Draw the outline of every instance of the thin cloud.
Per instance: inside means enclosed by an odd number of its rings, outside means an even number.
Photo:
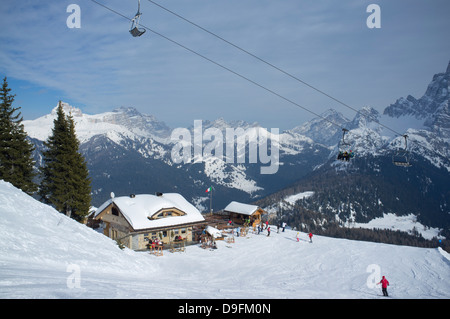
[[[81,1],[81,29],[70,29],[66,27],[68,1],[19,1],[5,1],[0,14],[0,29],[9,31],[0,33],[0,72],[10,77],[28,81],[51,92],[60,91],[88,113],[107,111],[120,106],[134,106],[143,113],[152,114],[171,125],[189,125],[200,116],[204,119],[241,119],[272,127],[290,128],[309,119],[311,115],[215,65],[148,31],[140,38],[133,38],[128,34],[129,21],[89,1]],[[444,8],[450,8],[446,1],[436,0],[425,2],[417,0],[377,1],[382,9],[382,29],[372,31],[365,26],[367,1],[317,1],[293,0],[277,1],[235,0],[215,2],[194,0],[187,1],[175,0],[161,4],[266,60],[358,108],[369,105],[382,109],[402,96],[422,91],[435,72],[444,71],[449,58],[450,46],[444,35],[436,35],[450,27]],[[203,32],[146,1],[141,0],[142,24],[319,113],[332,107],[353,117],[341,106]],[[135,14],[137,2],[117,0],[99,1],[131,18]],[[57,104],[56,96],[46,113]],[[27,90],[19,90],[18,94],[27,94]]]

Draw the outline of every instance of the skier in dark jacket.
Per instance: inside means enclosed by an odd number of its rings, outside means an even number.
[[[389,286],[389,284],[388,280],[384,277],[386,276],[382,276],[382,277],[381,281],[376,285],[381,284],[382,286],[383,297],[384,296],[388,297],[387,286]]]

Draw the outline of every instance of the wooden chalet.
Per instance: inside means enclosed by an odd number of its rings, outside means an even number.
[[[234,223],[243,225],[248,224],[248,226],[256,227],[262,220],[263,215],[268,213],[256,205],[251,205],[237,202],[233,201],[224,208],[224,213],[229,214],[229,217]]]
[[[201,213],[180,194],[172,193],[163,194],[159,193],[156,195],[150,195],[146,194],[125,196],[121,197],[112,197],[99,207],[92,217],[94,223],[96,222],[106,236],[119,241],[124,245],[133,250],[143,250],[149,248],[149,243],[159,239],[166,245],[176,242],[182,242],[188,244],[198,240],[195,235],[196,230],[204,228],[206,223]]]

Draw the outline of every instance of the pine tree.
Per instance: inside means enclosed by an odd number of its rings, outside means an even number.
[[[52,205],[59,211],[79,221],[83,221],[89,212],[91,197],[91,189],[89,175],[84,157],[79,153],[79,142],[75,133],[75,127],[73,119],[70,115],[66,117],[60,101],[57,111],[57,117],[54,121],[54,125],[51,135],[43,145],[47,148],[43,153],[43,158],[44,162],[41,171],[42,180],[39,193],[43,201]]]
[[[34,148],[28,139],[22,123],[23,117],[21,116],[20,107],[16,108],[12,106],[16,95],[10,95],[11,88],[8,88],[7,78],[5,76],[0,93],[0,179],[7,181],[29,194],[34,193],[37,189],[37,185],[32,181],[36,174],[34,170],[34,161],[32,155]]]
[[[88,215],[91,202],[91,181],[89,177],[89,173],[85,159],[79,151],[79,142],[76,136],[73,117],[70,114],[67,118],[69,126],[69,138],[71,145],[72,156],[70,158],[72,161],[71,166],[73,170],[73,181],[72,194],[73,202],[71,206],[72,210],[75,214],[74,218],[80,221],[84,219]]]

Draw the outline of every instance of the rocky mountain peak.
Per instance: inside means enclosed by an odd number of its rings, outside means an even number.
[[[380,115],[378,111],[373,108],[369,106],[365,106],[358,112],[352,121],[349,125],[350,130],[351,129],[356,128],[364,126],[370,126],[370,124],[374,122],[377,123],[379,122],[379,117]]]
[[[448,112],[444,109],[448,106],[450,98],[450,62],[445,73],[439,73],[434,75],[430,84],[429,84],[425,93],[419,100],[410,95],[405,98],[399,98],[395,103],[390,105],[384,110],[383,114],[391,117],[412,116],[418,119],[423,119],[428,127],[435,125],[436,121],[440,122],[439,117],[441,117],[443,110],[445,114]],[[443,115],[448,116],[448,113]]]
[[[312,139],[314,141],[326,145],[333,145],[337,143],[341,134],[341,129],[337,126],[345,126],[349,121],[343,114],[333,109],[329,109],[322,113],[320,116],[309,121],[288,131],[288,133],[302,135]]]

